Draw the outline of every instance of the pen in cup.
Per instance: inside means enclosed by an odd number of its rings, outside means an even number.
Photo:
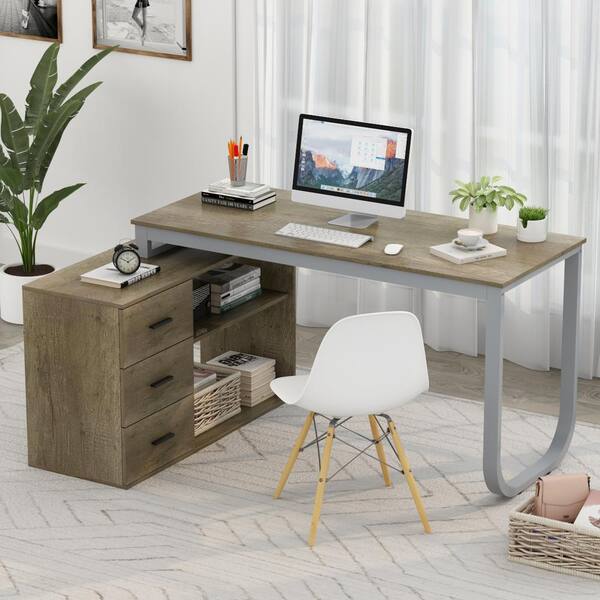
[[[239,142],[233,139],[228,140],[228,158],[230,181],[232,186],[237,187],[243,186],[246,181],[247,161],[249,149],[249,144],[244,144],[242,135],[241,137],[240,135]]]

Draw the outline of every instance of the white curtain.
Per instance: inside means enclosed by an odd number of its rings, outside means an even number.
[[[600,144],[600,1],[594,0],[241,0],[237,2],[237,129],[253,142],[252,176],[278,187],[291,187],[298,113],[307,112],[410,127],[415,131],[407,195],[407,208],[456,215],[447,195],[454,179],[468,179],[497,174],[528,195],[530,203],[550,208],[550,230],[586,236],[580,350],[580,374],[585,377],[599,376],[600,328],[598,265]],[[426,342],[434,348],[475,355],[483,349],[484,306],[473,300],[300,270],[298,320],[306,325],[328,325],[347,314],[396,308],[413,310],[422,321]],[[559,366],[562,290],[562,267],[557,267],[507,295],[505,357],[535,370]],[[501,212],[499,221],[515,225],[517,213]]]

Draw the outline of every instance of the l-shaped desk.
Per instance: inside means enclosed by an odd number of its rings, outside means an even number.
[[[279,191],[277,203],[254,212],[202,205],[199,194],[189,197],[134,219],[136,238],[144,256],[149,257],[161,252],[166,245],[190,248],[294,267],[301,267],[372,280],[475,298],[486,302],[485,379],[483,470],[487,486],[492,492],[509,497],[516,495],[532,483],[541,474],[546,474],[559,464],[568,449],[575,428],[577,392],[577,337],[584,238],[550,233],[545,243],[529,244],[517,242],[514,227],[500,226],[498,233],[488,239],[508,251],[507,257],[464,265],[456,265],[430,255],[429,247],[452,239],[466,221],[457,218],[410,211],[402,221],[384,218],[363,232],[374,236],[374,241],[358,249],[352,249],[278,236],[274,233],[289,222],[321,226],[342,213],[334,210],[291,203],[289,192]],[[508,481],[503,475],[501,461],[504,295],[510,290],[560,262],[564,262],[564,288],[560,404],[560,412],[555,433],[548,451],[531,466]],[[401,255],[388,256],[383,253],[385,245],[392,242],[405,244]]]

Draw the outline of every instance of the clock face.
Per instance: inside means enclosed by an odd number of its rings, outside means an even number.
[[[131,274],[138,270],[140,263],[140,259],[138,255],[131,250],[125,250],[119,254],[116,260],[116,265],[119,271],[125,274]]]

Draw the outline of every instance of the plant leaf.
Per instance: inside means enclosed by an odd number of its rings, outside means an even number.
[[[485,188],[489,185],[490,181],[490,178],[487,176],[482,176],[480,182],[480,184],[481,188]]]
[[[13,167],[24,173],[28,161],[29,143],[29,139],[23,122],[11,99],[5,94],[0,94],[0,112],[2,119],[0,131],[2,140],[8,152]]]
[[[37,231],[41,228],[49,215],[56,209],[63,200],[86,184],[83,183],[72,185],[56,191],[43,199],[37,206],[31,219],[31,224]]]
[[[462,199],[460,204],[459,206],[461,211],[465,211],[468,207],[470,198],[466,197]]]
[[[8,219],[4,214],[0,213],[0,223],[5,224],[5,223],[9,223],[9,221]]]
[[[65,131],[69,124],[75,116],[75,114],[66,120],[62,128],[44,154],[38,173],[36,185],[39,192],[42,189],[47,173]]]
[[[21,200],[17,197],[7,194],[1,196],[1,206],[0,211],[2,212],[9,213],[16,227],[22,227],[27,225],[28,214],[28,210]]]
[[[30,81],[31,88],[26,100],[26,107],[25,126],[29,135],[35,135],[41,123],[43,118],[47,113],[49,104],[52,98],[55,85],[56,85],[58,76],[57,63],[57,58],[60,46],[57,42],[48,47],[41,59],[34,72]]]
[[[108,48],[96,54],[89,59],[70,77],[58,88],[50,103],[50,110],[54,110],[64,103],[67,97],[84,77],[90,72],[93,67],[97,64],[105,57],[119,47],[114,45],[114,47]]]
[[[13,198],[13,194],[7,186],[0,186],[0,212],[9,212],[10,204]]]
[[[2,167],[6,166],[11,162],[9,157],[6,154],[2,145],[0,143],[0,167]]]
[[[13,194],[20,194],[23,190],[23,177],[20,171],[12,167],[6,166],[0,166],[0,182],[7,186],[11,190]]]
[[[58,145],[57,138],[61,137],[67,125],[79,112],[83,106],[86,98],[102,83],[98,82],[87,87],[80,91],[54,111],[49,111],[45,117],[32,145],[27,165],[25,181],[25,189],[29,189],[34,186],[39,190],[41,189],[40,182],[41,167],[50,151],[52,157]]]

